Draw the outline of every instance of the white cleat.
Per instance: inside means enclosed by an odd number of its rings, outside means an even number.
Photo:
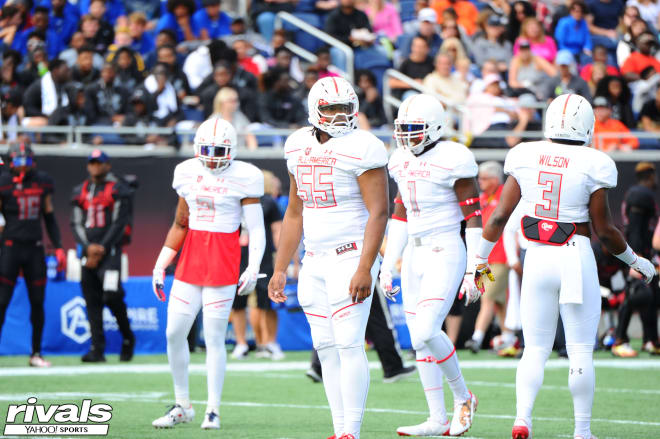
[[[434,421],[429,418],[428,420],[418,425],[401,427],[397,428],[397,434],[400,436],[449,436],[450,426],[449,422],[442,423]]]
[[[46,368],[51,366],[50,362],[46,360],[38,354],[37,354],[30,356],[29,362],[29,366],[31,367]]]
[[[201,428],[206,430],[211,429],[220,429],[220,419],[218,414],[214,411],[210,411],[205,414],[205,418],[201,425]]]
[[[232,358],[237,360],[246,358],[248,354],[249,350],[249,346],[246,344],[236,344],[231,354]]]
[[[578,435],[573,438],[575,439],[586,439],[583,436],[579,435]],[[590,437],[590,439],[599,439],[597,438],[592,434]]]
[[[285,355],[281,348],[279,344],[275,342],[266,345],[266,349],[270,352],[270,356],[271,360],[278,361],[285,359]]]
[[[165,415],[153,421],[152,424],[155,428],[172,428],[175,424],[191,422],[193,420],[195,413],[193,407],[185,409],[180,404],[176,404],[169,408]]]
[[[449,435],[452,436],[460,436],[469,430],[472,425],[474,414],[477,408],[478,402],[477,398],[470,392],[470,398],[466,401],[455,405]]]

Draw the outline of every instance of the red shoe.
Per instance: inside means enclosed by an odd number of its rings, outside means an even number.
[[[512,431],[512,439],[526,439],[531,438],[530,430],[523,420],[519,420],[517,419],[514,424]]]
[[[336,439],[336,435],[333,435],[333,436],[326,438],[329,439]]]
[[[344,434],[338,439],[355,439],[354,435],[350,434]]]

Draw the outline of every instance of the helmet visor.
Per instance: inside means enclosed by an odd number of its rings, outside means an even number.
[[[200,155],[213,158],[224,158],[230,156],[230,147],[225,146],[207,145],[200,145]]]
[[[26,156],[17,156],[12,158],[11,166],[16,167],[26,166],[27,167],[32,166],[33,162],[32,157]]]
[[[425,140],[426,128],[426,124],[416,123],[408,123],[404,121],[397,121],[395,123],[394,137],[401,146],[412,147],[419,145]]]
[[[331,118],[335,116],[340,114],[347,115],[353,115],[355,112],[355,108],[353,102],[349,102],[345,103],[323,104],[319,104],[318,108],[320,115],[324,117]]]

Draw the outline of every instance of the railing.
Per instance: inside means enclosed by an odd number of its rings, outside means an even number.
[[[328,34],[287,12],[280,12],[276,14],[275,25],[275,29],[282,29],[283,21],[308,33],[329,45],[334,47],[342,51],[346,57],[346,65],[347,71],[343,72],[343,76],[351,82],[355,81],[354,80],[353,72],[354,68],[354,54],[352,48]],[[310,62],[316,62],[316,56],[310,52],[292,42],[287,42],[286,47],[300,57]]]

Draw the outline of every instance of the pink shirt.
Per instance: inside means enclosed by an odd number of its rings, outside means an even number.
[[[383,34],[388,37],[391,41],[394,41],[403,33],[401,21],[399,14],[395,6],[390,3],[385,3],[383,8],[380,12],[374,13],[368,6],[364,11],[370,19],[371,25],[374,33],[379,34]]]
[[[543,58],[549,62],[553,64],[557,53],[557,47],[553,39],[546,35],[543,43],[530,42],[531,51],[535,55]],[[519,45],[520,37],[516,39],[513,50],[514,55],[517,55],[519,52]]]

